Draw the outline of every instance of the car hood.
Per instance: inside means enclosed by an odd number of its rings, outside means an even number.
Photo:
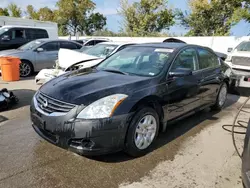
[[[63,68],[67,68],[76,63],[84,61],[91,60],[99,59],[99,57],[89,55],[79,52],[71,50],[65,49],[60,49],[58,55],[59,66]]]
[[[146,77],[133,76],[94,70],[92,69],[85,69],[77,71],[68,73],[54,79],[43,85],[40,89],[41,92],[55,99],[69,103],[80,105],[87,105],[99,99],[109,95],[116,94],[125,94],[129,95],[136,91],[136,90],[140,90],[150,85],[152,78]]]
[[[10,49],[12,50],[8,50],[0,51],[0,57],[7,56],[14,56],[19,54],[23,52],[22,50],[14,49]]]

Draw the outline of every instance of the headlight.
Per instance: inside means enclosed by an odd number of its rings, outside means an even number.
[[[85,108],[78,114],[77,118],[84,119],[95,119],[106,118],[111,117],[116,109],[128,96],[124,94],[113,94],[115,95],[111,95],[98,100],[94,102]]]
[[[232,60],[232,56],[227,56],[227,57],[226,61],[231,62]]]

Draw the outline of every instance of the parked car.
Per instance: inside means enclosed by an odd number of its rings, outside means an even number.
[[[26,44],[17,49],[1,51],[0,53],[0,57],[7,56],[14,56],[20,58],[21,62],[20,67],[20,75],[21,77],[25,77],[29,76],[34,72],[40,71],[41,70],[45,68],[52,68],[55,63],[55,59],[56,61],[58,57],[58,52],[60,48],[71,49],[73,50],[78,49],[78,50],[82,48],[82,45],[79,44],[71,41],[63,40],[62,40],[61,40],[39,39]]]
[[[67,73],[56,78],[43,85],[34,96],[31,105],[31,119],[35,130],[41,137],[54,144],[84,155],[95,155],[122,150],[135,157],[143,155],[149,152],[160,130],[165,130],[167,124],[185,117],[207,107],[218,110],[222,109],[227,97],[228,79],[223,73],[221,61],[211,49],[195,45],[190,45],[179,43],[151,43],[130,46],[110,56],[94,69],[83,69]]]
[[[244,149],[242,155],[242,179],[244,187],[245,188],[250,188],[250,119],[249,121],[245,138],[244,145]]]
[[[57,39],[58,37],[57,32],[57,28],[51,27],[50,28],[44,27],[38,27],[20,26],[4,26],[0,28],[0,51],[2,50],[15,49],[31,41],[38,39],[46,38],[53,39]]]
[[[243,88],[250,88],[250,41],[242,41],[234,50],[233,48],[229,48],[228,51],[229,53],[227,58],[225,62],[232,68],[232,72],[231,79],[233,80],[231,88],[232,87],[234,87],[236,90],[238,87]]]
[[[87,39],[78,40],[74,40],[77,42],[83,45],[82,51],[84,50],[88,50],[87,49],[96,45],[103,42],[110,42],[110,41],[109,39],[99,38],[85,38]]]
[[[53,69],[45,69],[41,70],[35,78],[35,82],[38,84],[47,82],[51,79],[63,74],[69,71],[81,69],[86,68],[90,68],[95,66],[108,56],[113,54],[123,49],[128,46],[132,45],[135,43],[123,42],[104,42],[92,47],[87,50],[86,50],[81,53],[74,51],[65,49],[61,49],[59,50],[59,54],[58,65]],[[82,51],[82,49],[79,50]]]

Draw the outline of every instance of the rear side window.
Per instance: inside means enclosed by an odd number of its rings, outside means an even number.
[[[101,40],[95,40],[95,45],[99,43],[105,42],[107,41]]]
[[[26,33],[27,39],[35,40],[36,39],[49,38],[48,35],[47,31],[42,29],[26,29],[27,32]]]
[[[59,50],[59,46],[58,42],[51,42],[47,43],[40,47],[44,49],[44,51],[58,51]]]
[[[199,69],[214,68],[219,66],[219,61],[217,56],[211,52],[207,50],[202,48],[198,48],[197,51],[198,49],[199,59]]]
[[[82,47],[79,43],[79,45],[75,43],[69,42],[60,42],[60,48],[71,49],[72,50],[79,49]]]
[[[36,30],[35,33],[36,31],[35,37],[36,35],[36,39],[47,38],[49,38],[47,31],[42,29],[36,29]]]
[[[84,45],[87,46],[94,46],[95,45],[95,41],[93,40],[92,40],[88,42]]]

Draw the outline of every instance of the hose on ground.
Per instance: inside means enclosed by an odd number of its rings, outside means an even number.
[[[250,96],[243,104],[239,109],[235,117],[232,125],[223,125],[222,128],[227,131],[232,133],[232,139],[234,147],[239,157],[242,158],[242,156],[239,151],[237,147],[235,138],[235,134],[242,134],[242,135],[246,134],[247,126],[248,122],[244,121],[238,120],[238,118],[240,114],[240,113],[244,112],[245,113],[250,113],[250,110],[246,110],[250,108],[245,107],[249,100],[250,100]],[[245,129],[245,131],[235,131],[235,128],[238,128]],[[231,129],[228,128],[232,127],[231,128]]]

